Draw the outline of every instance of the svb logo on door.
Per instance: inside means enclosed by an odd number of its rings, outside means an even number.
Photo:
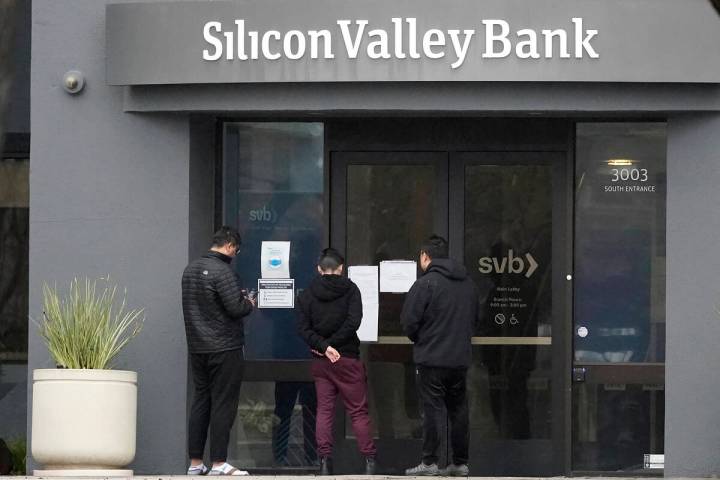
[[[515,256],[514,251],[510,249],[507,256],[501,258],[491,257],[481,257],[478,262],[479,266],[478,270],[482,273],[496,273],[500,274],[505,273],[524,274],[526,278],[530,278],[539,266],[531,254],[527,253],[523,256]]]

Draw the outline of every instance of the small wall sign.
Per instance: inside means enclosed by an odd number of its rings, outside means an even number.
[[[294,279],[258,279],[258,308],[294,308],[295,291],[294,286]]]

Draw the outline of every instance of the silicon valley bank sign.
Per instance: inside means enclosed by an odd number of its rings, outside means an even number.
[[[720,33],[715,12],[703,2],[692,8],[674,0],[253,0],[159,1],[109,3],[105,8],[107,84],[114,85],[136,85],[319,82],[698,82],[720,83],[720,69],[708,67],[720,63]],[[653,11],[653,22],[647,22],[647,11]]]
[[[208,21],[203,28],[203,37],[208,46],[203,52],[202,59],[209,61],[229,60],[251,61],[261,59],[275,61],[284,58],[292,60],[311,59],[334,59],[338,54],[350,59],[357,59],[361,54],[372,60],[395,59],[399,60],[436,59],[448,59],[449,68],[456,69],[462,66],[477,37],[475,29],[444,29],[431,28],[419,33],[416,18],[396,18],[391,19],[393,29],[373,28],[367,20],[337,20],[335,29],[312,29],[305,31],[294,29],[283,32],[276,30],[259,31],[248,27],[244,19],[236,19],[230,29],[220,21]],[[498,19],[481,20],[485,32],[482,38],[481,57],[485,59],[501,59],[513,55],[519,59],[586,58],[600,58],[591,42],[598,34],[598,30],[584,28],[583,18],[572,18],[573,31],[569,32],[564,28],[535,30],[526,27],[512,32],[508,21]],[[333,49],[333,39],[336,35],[341,38],[339,53]]]

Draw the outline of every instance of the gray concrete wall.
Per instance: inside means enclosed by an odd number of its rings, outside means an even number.
[[[56,282],[65,286],[75,275],[109,275],[128,290],[128,304],[145,308],[147,317],[144,330],[118,361],[118,367],[139,372],[138,450],[133,468],[139,473],[181,473],[185,464],[186,351],[180,301],[180,277],[188,256],[189,160],[189,119],[183,115],[137,115],[122,113],[123,89],[105,85],[104,19],[106,2],[94,0],[59,1],[37,0],[33,4],[32,71],[32,136],[30,224],[30,316],[41,315],[41,282]],[[54,366],[31,323],[29,370]],[[73,68],[85,72],[87,88],[78,96],[67,95],[59,85],[63,73]]]
[[[720,226],[720,113],[672,116],[668,122],[667,277],[667,318],[665,458],[665,476],[716,476],[720,474],[720,430],[717,426],[720,419],[720,376],[717,371],[720,360],[720,318],[714,309],[720,305],[720,257],[717,250]]]

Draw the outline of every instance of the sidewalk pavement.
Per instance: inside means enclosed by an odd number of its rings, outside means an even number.
[[[252,475],[240,477],[246,480],[360,480],[426,480],[428,477],[418,477],[383,475],[368,476],[364,475],[345,475],[327,476],[305,475]],[[648,480],[648,478],[657,478],[663,476],[659,475],[655,477],[648,476],[638,477],[605,477],[599,476],[595,477],[467,477],[468,480],[562,480],[568,479],[577,480]],[[120,480],[127,477],[63,477],[9,476],[0,478],[4,480],[39,480],[43,479],[64,480]],[[134,480],[208,480],[208,476],[192,476],[178,475],[154,476],[138,475],[130,478]],[[698,480],[694,479],[674,478],[673,480]],[[450,478],[448,477],[434,477],[439,479]]]

